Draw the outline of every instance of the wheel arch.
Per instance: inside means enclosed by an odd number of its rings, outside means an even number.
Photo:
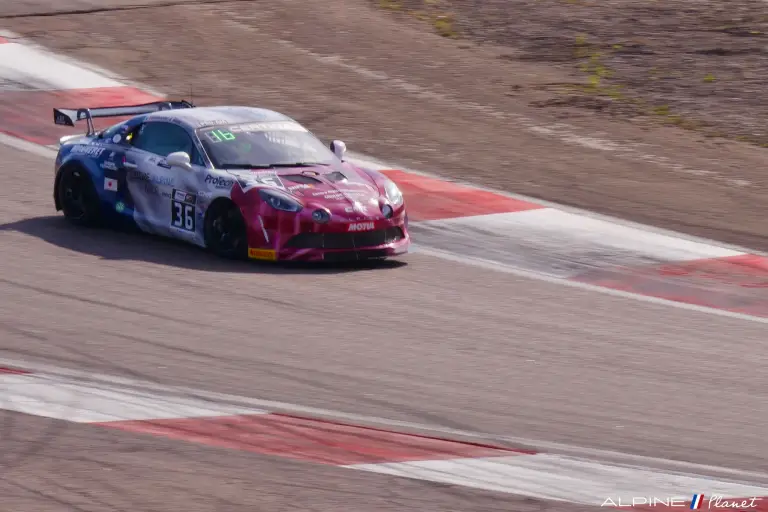
[[[205,218],[207,221],[210,212],[222,207],[225,205],[232,206],[239,209],[238,205],[229,197],[224,196],[220,196],[214,198],[206,209]]]

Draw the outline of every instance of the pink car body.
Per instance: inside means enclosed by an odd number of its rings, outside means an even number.
[[[385,189],[388,178],[379,172],[366,170],[345,162],[334,166],[317,166],[268,170],[236,171],[237,180],[231,191],[231,198],[240,209],[248,227],[248,258],[263,260],[320,261],[334,261],[387,258],[407,253],[411,244],[408,229],[408,219],[404,200],[397,205],[390,203]],[[274,208],[264,200],[259,191],[266,189],[279,194],[285,194],[302,205],[299,212],[282,211]]]

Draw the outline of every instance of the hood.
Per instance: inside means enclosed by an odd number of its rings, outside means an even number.
[[[243,192],[248,192],[250,188],[268,186],[277,187],[295,197],[310,209],[323,207],[329,210],[332,215],[353,220],[361,220],[381,217],[379,202],[381,195],[376,185],[368,175],[349,164],[343,163],[330,166],[319,166],[231,172],[239,178],[242,187],[244,179],[248,182]]]

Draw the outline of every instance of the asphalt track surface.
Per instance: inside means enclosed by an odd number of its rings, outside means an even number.
[[[757,471],[768,469],[768,448],[764,441],[766,376],[759,353],[765,330],[760,324],[607,296],[414,254],[402,261],[360,270],[340,268],[324,270],[222,262],[194,248],[141,235],[70,228],[53,209],[50,197],[51,161],[0,144],[0,160],[15,171],[0,174],[0,231],[2,255],[0,326],[4,356],[83,370],[382,417]],[[116,432],[2,411],[0,492],[6,510],[254,510],[428,510],[581,510],[576,506],[367,474],[145,436]]]
[[[52,162],[0,144],[0,347],[3,357],[330,409],[462,429],[756,471],[768,471],[768,445],[765,441],[767,375],[764,325],[600,294],[416,254],[396,263],[361,270],[339,269],[322,271],[223,262],[190,247],[145,236],[71,228],[51,206]],[[0,411],[0,511],[112,510],[266,510],[580,511],[584,507],[358,472]],[[47,1],[2,6],[5,15],[46,8]],[[558,166],[573,163],[573,154],[544,151]],[[67,8],[93,7],[95,2],[66,2]],[[530,168],[543,157],[531,155]],[[321,69],[305,68],[317,77]],[[179,77],[174,70],[163,79]]]

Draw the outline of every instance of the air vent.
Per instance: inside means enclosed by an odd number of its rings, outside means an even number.
[[[346,180],[347,178],[345,175],[340,172],[336,171],[328,174],[324,176],[328,181],[333,182],[338,182]]]
[[[301,175],[281,175],[280,178],[291,181],[295,183],[313,185],[318,184],[322,182],[315,178],[309,176]]]

